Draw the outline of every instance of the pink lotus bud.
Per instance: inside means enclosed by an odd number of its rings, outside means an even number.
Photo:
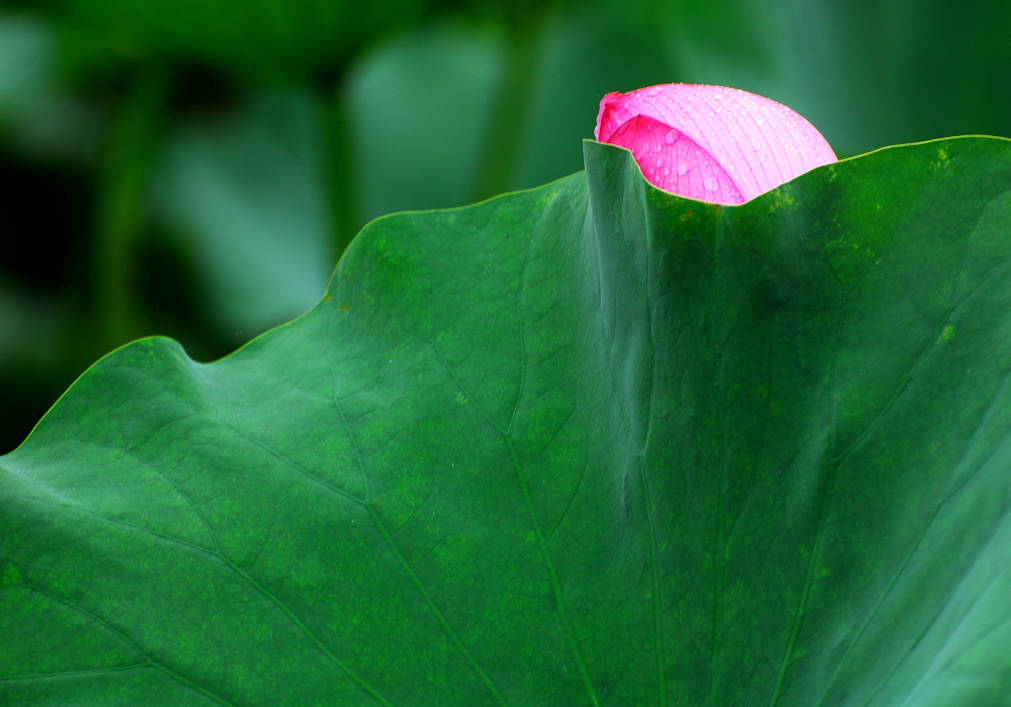
[[[597,140],[630,149],[648,182],[659,188],[683,196],[712,203],[737,204],[747,201],[816,167],[836,161],[836,156],[824,138],[807,120],[780,103],[738,89],[716,86],[681,84],[668,84],[645,88],[626,93],[609,93],[602,98],[594,135]]]

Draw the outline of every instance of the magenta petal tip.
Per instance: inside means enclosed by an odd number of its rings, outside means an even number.
[[[594,135],[597,140],[627,148],[632,152],[646,179],[655,186],[678,195],[710,203],[737,204],[747,201],[816,167],[836,161],[836,156],[825,139],[807,120],[786,106],[758,95],[727,87],[684,84],[668,84],[648,87],[627,93],[609,93],[601,99]]]

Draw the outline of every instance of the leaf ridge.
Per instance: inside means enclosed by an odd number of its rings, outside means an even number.
[[[5,676],[0,676],[0,683],[25,682],[42,681],[67,677],[72,677],[92,675],[102,675],[108,673],[126,672],[137,669],[149,669],[153,667],[147,660],[136,663],[98,668],[57,671],[49,673],[35,673]]]
[[[477,661],[437,606],[424,584],[415,572],[385,527],[372,505],[367,508],[371,518],[389,548],[404,568],[413,584],[435,616],[443,631],[462,654],[479,679],[489,691],[496,702],[501,705],[507,704],[502,694],[490,677]]]
[[[165,480],[184,501],[205,528],[214,545],[214,550],[209,550],[185,541],[162,534],[145,527],[123,520],[117,519],[80,507],[79,511],[102,518],[109,522],[126,526],[145,533],[171,541],[189,549],[205,553],[217,558],[242,579],[281,610],[323,653],[371,696],[384,704],[389,704],[368,683],[330,652],[287,606],[229,558],[224,552],[216,533],[206,517],[189,496],[177,483],[151,463],[128,450],[128,455],[140,464]],[[309,478],[323,485],[344,497],[350,497],[347,493],[339,489],[332,488],[322,480],[310,473],[288,457],[273,450],[245,434],[233,426],[218,419],[221,424],[237,433],[244,439],[271,453],[276,457],[298,468]]]
[[[902,657],[896,664],[889,675],[889,679],[910,654],[913,648],[927,635],[950,604],[957,591],[968,579],[970,575],[966,573],[959,582],[956,590],[951,592],[940,609],[936,612],[929,623]],[[945,650],[941,649],[936,652],[933,659],[922,674],[913,689],[908,692],[902,704],[907,704],[930,673],[934,671],[934,676],[931,681],[936,680],[938,675],[943,674],[951,664],[951,659],[938,671],[931,670]],[[1011,509],[1008,509],[994,525],[994,529],[986,543],[975,553],[976,561],[993,544],[1000,531],[1004,521],[1008,518]],[[996,578],[992,575],[985,586],[978,592],[969,606],[964,612],[964,616],[970,615],[983,597],[988,593]],[[1011,617],[1007,617],[1004,621],[994,624],[990,624],[982,634],[976,637],[977,642],[1011,622]],[[887,678],[873,694],[877,695],[887,682]],[[951,641],[952,635],[948,634],[944,649]]]
[[[76,602],[69,600],[50,591],[29,579],[25,580],[25,586],[87,617],[120,639],[146,660],[146,664],[162,672],[172,679],[189,689],[199,693],[220,704],[230,705],[231,703],[217,694],[180,674],[170,668],[163,663],[155,659],[138,644],[120,629],[114,626],[107,620]]]
[[[973,472],[964,476],[936,505],[885,591],[881,595],[838,661],[834,670],[816,706],[822,705],[852,650],[863,635],[872,620],[905,571],[941,509],[967,485],[989,462],[999,450],[999,446],[995,446],[993,450],[978,464]],[[955,468],[955,474],[965,462],[968,451],[975,443],[986,418],[990,416],[997,395],[995,394],[990,400],[971,438],[967,441],[961,458]],[[884,680],[882,686],[888,681],[904,660],[904,655]],[[1011,381],[1011,375],[1006,375],[1000,387],[1005,389]],[[909,650],[920,640],[919,636]]]
[[[537,518],[529,488],[511,434],[496,423],[486,412],[477,400],[471,396],[433,340],[426,340],[440,362],[461,393],[474,402],[474,408],[482,418],[500,434],[508,449],[516,476],[522,492],[527,510],[537,541],[542,560],[545,564],[548,574],[564,635],[591,702],[595,705],[599,705],[599,698],[590,678],[581,653],[577,645],[556,570],[547,547],[543,531]]]
[[[518,383],[516,397],[512,406],[505,433],[511,435],[519,408],[527,385],[527,356],[526,325],[524,321],[522,299],[525,288],[525,281],[533,247],[533,237],[528,243],[520,270],[514,304],[518,325],[520,364],[520,379]]]
[[[215,418],[215,420],[232,431],[241,438],[282,462],[288,465],[297,471],[307,479],[327,489],[333,493],[358,506],[363,508],[367,507],[367,501],[324,479],[311,471],[290,457],[268,445],[250,436],[237,427],[219,418]]]
[[[30,502],[88,515],[111,524],[118,525],[143,534],[148,535],[181,547],[187,550],[207,555],[213,557],[217,557],[217,553],[214,549],[205,547],[178,537],[156,531],[146,526],[123,519],[94,511],[75,503],[62,503],[37,496],[32,496],[24,494],[15,494],[13,498],[20,498]]]
[[[498,688],[478,662],[438,607],[426,587],[401,551],[371,502],[367,502],[363,505],[387,546],[401,564],[415,588],[422,597],[425,603],[433,613],[442,630],[461,653],[468,664],[498,704],[505,705],[505,700]],[[365,485],[366,497],[368,499],[368,473],[355,434],[348,423],[337,394],[337,372],[331,367],[331,377],[333,385],[333,400],[355,455],[355,461]]]
[[[352,432],[350,425],[343,407],[337,394],[337,381],[336,372],[332,366],[330,370],[333,388],[332,402],[339,419],[350,442],[355,461],[362,481],[364,493],[364,504],[368,505],[370,497],[370,490],[368,474],[365,466],[363,456],[357,438]]]
[[[793,662],[794,649],[802,626],[813,581],[814,572],[820,552],[824,526],[824,511],[839,465],[838,460],[828,463],[828,469],[822,469],[822,478],[819,486],[815,512],[817,520],[814,539],[810,551],[801,598],[797,608],[787,645],[780,663],[780,667],[770,701],[770,707],[775,707],[781,697],[786,677]],[[833,348],[827,378],[829,391],[835,389],[835,365],[839,350],[838,333]],[[838,425],[834,395],[830,406],[831,414],[831,435],[833,439]],[[843,306],[848,306],[848,299],[844,299]]]
[[[652,292],[653,268],[653,257],[647,257],[644,284],[647,322],[650,336],[649,345],[650,384],[648,388],[647,422],[637,455],[637,465],[643,492],[649,535],[651,575],[653,599],[655,653],[660,707],[667,707],[666,663],[663,615],[664,594],[660,578],[658,532],[654,515],[653,500],[647,470],[646,456],[652,436],[655,413],[655,390],[658,385],[658,372],[656,362],[657,340]],[[654,231],[650,209],[646,208],[646,233],[651,235]]]
[[[722,643],[723,637],[726,528],[726,511],[729,465],[726,412],[725,358],[718,345],[713,345],[716,358],[717,416],[722,416],[717,425],[720,431],[718,488],[715,500],[715,520],[713,532],[713,640],[710,676],[710,704],[719,704],[719,669],[722,658]],[[726,317],[724,302],[723,277],[720,266],[725,226],[724,210],[717,206],[718,210],[713,249],[713,277],[712,296],[713,326],[712,339],[725,344],[722,333],[723,324]]]
[[[581,470],[579,477],[571,492],[561,513],[546,535],[546,540],[551,540],[567,516],[576,498],[584,480],[589,466],[589,435],[585,439],[584,451],[587,459]],[[575,415],[575,409],[573,409],[561,425],[548,443],[542,449],[531,463],[531,465],[537,461],[543,454],[547,447],[558,435],[561,431]]]
[[[325,645],[319,637],[314,634],[286,604],[228,557],[224,551],[216,532],[204,514],[182,489],[166,475],[162,476],[175,487],[178,494],[184,498],[204,525],[215,546],[215,553],[222,563],[280,610],[310,641],[326,657],[340,669],[367,694],[375,700],[385,705],[390,705],[368,682],[332,653]],[[305,477],[323,486],[341,497],[354,501],[363,506],[364,504],[352,495],[327,483],[285,455],[256,440],[220,418],[214,419],[246,440],[280,460],[301,471]]]

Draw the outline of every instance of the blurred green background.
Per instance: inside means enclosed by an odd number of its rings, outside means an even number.
[[[0,180],[3,227],[0,254],[0,453],[14,448],[65,388],[97,357],[136,337],[157,333],[175,337],[196,360],[212,360],[313,305],[346,244],[366,221],[392,211],[458,206],[509,190],[538,185],[581,169],[581,139],[591,137],[599,99],[606,92],[675,81],[724,84],[760,93],[793,107],[822,131],[841,157],[887,145],[966,133],[1011,136],[1011,3],[922,0],[791,0],[567,2],[436,2],[432,0],[378,0],[368,3],[320,0],[38,0],[0,3]]]

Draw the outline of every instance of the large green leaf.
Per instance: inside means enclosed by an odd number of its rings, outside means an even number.
[[[5,703],[460,704],[1005,704],[1011,685],[1011,246],[1011,143],[993,138],[962,138],[889,149],[817,170],[745,205],[723,208],[674,197],[646,186],[627,151],[586,142],[587,173],[463,209],[391,216],[369,224],[343,257],[323,301],[312,311],[211,365],[192,362],[172,340],[147,339],[115,351],[83,375],[16,451],[0,459],[0,697]]]

